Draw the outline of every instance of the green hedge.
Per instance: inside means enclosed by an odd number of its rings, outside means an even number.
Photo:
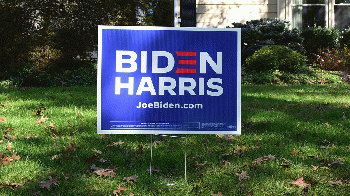
[[[254,72],[265,72],[277,70],[291,72],[297,72],[302,68],[306,66],[306,61],[305,57],[301,54],[291,49],[284,46],[276,45],[271,46],[266,46],[256,52],[251,56],[246,59],[245,70],[248,72],[256,71]]]

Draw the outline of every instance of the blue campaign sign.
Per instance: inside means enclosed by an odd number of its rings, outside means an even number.
[[[99,38],[98,47],[98,110],[98,134],[241,134],[241,127],[241,29],[228,28],[224,29],[215,28],[192,28],[132,27],[99,26],[98,34]]]

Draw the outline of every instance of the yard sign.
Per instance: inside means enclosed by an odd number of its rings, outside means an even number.
[[[99,26],[98,33],[99,38],[98,47],[98,106],[97,130],[99,134],[241,134],[241,81],[240,76],[241,62],[241,33],[240,29],[229,28],[223,29],[215,28],[186,28],[136,27]]]

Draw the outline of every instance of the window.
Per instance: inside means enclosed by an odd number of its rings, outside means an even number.
[[[342,29],[349,26],[350,24],[350,0],[335,0],[334,9],[335,28],[340,29]]]
[[[317,26],[334,28],[341,29],[350,26],[350,0],[292,0],[290,5],[291,9],[291,15],[290,21],[292,21],[292,27],[294,27],[301,30],[309,27],[313,27]]]
[[[196,0],[181,0],[180,3],[180,9],[181,23],[181,27],[195,27],[196,25]]]
[[[297,28],[300,29],[304,29],[310,27],[319,26],[323,27],[327,26],[326,23],[326,7],[325,0],[293,0],[292,3],[292,26]]]

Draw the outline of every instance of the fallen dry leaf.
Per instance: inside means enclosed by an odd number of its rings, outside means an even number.
[[[44,116],[41,116],[41,118],[35,122],[41,123],[44,122],[50,118],[44,118]]]
[[[303,177],[300,178],[295,181],[291,182],[289,182],[293,185],[297,185],[299,187],[304,187],[309,186],[311,185],[304,182],[303,181]]]
[[[94,150],[91,151],[95,152],[99,154],[102,154],[102,151],[98,150],[97,151],[94,147]]]
[[[113,145],[117,145],[116,146],[124,144],[126,142],[120,141],[118,142],[113,142]]]
[[[250,177],[248,176],[246,171],[242,171],[241,174],[236,173],[235,175],[238,176],[240,181],[244,179],[248,179]]]
[[[271,155],[265,156],[264,155],[264,160],[276,160],[276,157],[275,156],[270,154]]]
[[[336,181],[335,182],[333,181],[328,181],[328,182],[330,186],[337,185],[342,185],[342,184],[341,180]]]
[[[5,122],[6,120],[6,118],[4,117],[0,117],[0,122]]]
[[[4,181],[6,182],[0,184],[0,187],[8,187],[14,189],[12,188],[16,188],[20,186],[20,185],[24,185],[23,184],[15,183],[11,183],[11,185],[8,181]]]
[[[50,175],[49,178],[49,180],[47,181],[41,181],[41,183],[40,187],[43,188],[47,188],[49,191],[51,187],[50,187],[52,184],[57,185],[59,184],[59,181],[57,179],[53,179]]]
[[[50,123],[49,127],[54,131],[56,131],[56,128],[53,123]]]
[[[20,156],[15,155],[18,153],[16,152],[10,157],[14,160],[17,160],[17,162],[20,158]]]
[[[226,166],[232,164],[228,161],[224,160],[222,161],[224,166]]]
[[[8,146],[5,148],[9,151],[11,151],[14,147],[11,146],[12,143],[10,142],[8,142]]]
[[[298,151],[297,153],[295,147],[294,150],[291,152],[289,152],[293,155],[295,155],[295,156],[299,154]]]
[[[138,176],[137,175],[133,175],[135,176],[125,177],[122,179],[127,180],[128,183],[138,182],[137,181]]]
[[[260,157],[255,160],[256,164],[259,164],[264,160]]]
[[[7,165],[7,164],[12,162],[13,160],[11,157],[6,154],[5,154],[1,161],[3,165]]]
[[[69,141],[69,146],[68,147],[64,146],[66,152],[67,151],[75,151],[77,147],[75,143],[74,144],[73,146]]]
[[[100,176],[115,176],[116,174],[114,172],[115,169],[118,169],[116,168],[110,169],[105,169],[97,167],[95,165],[91,165],[93,166],[90,166],[90,170],[94,171],[92,172],[95,173]]]
[[[205,161],[203,164],[199,164],[198,161],[195,161],[195,166],[203,166],[209,163],[207,162],[209,161]]]
[[[8,140],[12,140],[16,138],[16,137],[9,134],[7,135],[6,136],[5,134],[4,139]]]
[[[6,132],[4,133],[11,131],[9,130],[14,130],[14,129],[10,127],[11,128],[8,128],[2,131]]]
[[[120,187],[120,184],[118,190],[114,190],[113,193],[114,194],[117,196],[118,196],[118,193],[119,195],[121,191],[124,191],[128,188],[126,187]]]
[[[336,164],[342,164],[340,165],[345,164],[343,162],[339,161],[333,161],[333,162],[328,164],[328,166]]]
[[[112,169],[102,169],[94,171],[94,173],[95,173],[100,176],[108,176],[106,177],[111,176],[115,176],[116,174],[115,175],[114,171],[116,168]]]

